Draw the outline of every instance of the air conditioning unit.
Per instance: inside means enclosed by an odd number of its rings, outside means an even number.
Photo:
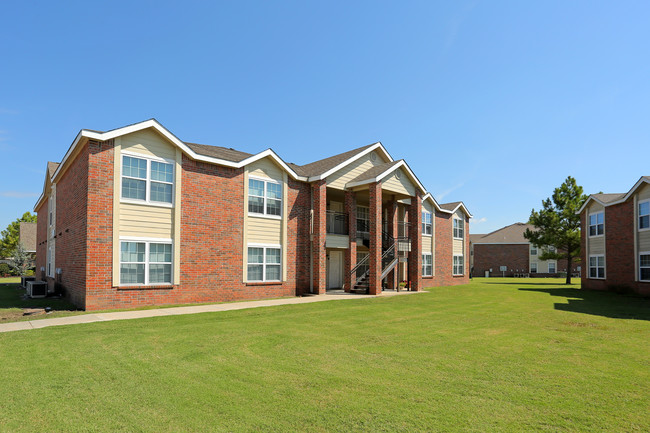
[[[47,282],[43,281],[28,281],[26,290],[27,294],[30,298],[43,298],[47,296],[48,286]]]
[[[21,276],[21,287],[25,288],[26,290],[27,286],[27,282],[30,281],[35,281],[36,279],[35,277],[31,276]]]

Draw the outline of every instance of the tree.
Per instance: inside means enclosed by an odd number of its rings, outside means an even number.
[[[8,227],[0,233],[2,237],[0,240],[0,257],[8,257],[12,254],[19,242],[20,222],[37,222],[37,216],[30,213],[31,212],[25,212],[22,217],[11,223],[10,223]]]
[[[543,207],[539,212],[532,210],[529,223],[535,226],[536,231],[526,230],[524,237],[537,247],[544,250],[540,256],[540,260],[554,260],[567,259],[567,269],[566,284],[571,284],[571,269],[574,259],[580,255],[580,216],[576,214],[587,198],[583,193],[583,188],[577,184],[575,179],[569,175],[559,188],[555,188],[552,198],[548,198],[542,202]],[[555,247],[555,252],[544,248],[549,246]]]
[[[25,275],[26,271],[31,265],[32,261],[30,255],[26,252],[22,242],[18,242],[18,243],[14,249],[11,259],[13,263],[12,265],[20,275]]]

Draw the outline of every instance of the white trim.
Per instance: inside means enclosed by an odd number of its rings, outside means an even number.
[[[432,252],[422,252],[422,277],[432,277],[433,275],[433,256]],[[424,262],[424,256],[428,256],[431,257],[430,264],[431,269],[431,273],[425,275],[424,270],[425,265]]]
[[[121,203],[138,204],[142,205],[172,208],[175,206],[176,177],[177,179],[176,161],[168,159],[150,156],[126,151],[122,151],[120,157],[119,199]],[[145,181],[145,199],[143,200],[123,197],[123,178]],[[141,159],[146,161],[146,175],[145,179],[124,175],[124,156],[135,159]],[[153,182],[172,186],[172,202],[167,202],[151,200],[151,185]],[[152,162],[171,165],[172,169],[173,178],[172,182],[153,180],[151,175],[152,167]]]
[[[426,193],[426,190],[419,180],[415,175],[408,165],[405,160],[400,160],[398,163],[386,170],[382,173],[373,178],[361,181],[347,183],[344,188],[348,189],[372,183],[378,182],[399,168],[404,168],[411,180],[411,181],[415,183],[422,193]]]
[[[282,258],[283,254],[283,248],[281,245],[269,244],[249,243],[246,247],[245,258],[246,256],[246,278],[245,282],[250,283],[273,283],[282,282],[283,271],[284,267]],[[252,265],[262,265],[262,280],[251,280],[248,271],[248,266],[251,264],[248,260],[248,248],[263,248],[263,263],[255,263]],[[276,263],[270,264],[273,266],[280,266],[280,279],[270,280],[266,279],[266,269],[267,265],[266,260],[266,249],[280,249],[280,263],[276,264]]]
[[[548,273],[556,273],[558,272],[557,267],[557,261],[553,260],[548,260],[547,263],[547,271]],[[549,267],[552,264],[554,268],[554,271],[552,272],[551,271]]]
[[[576,214],[580,214],[588,204],[592,200],[593,200],[605,207],[606,207],[622,203],[628,200],[631,195],[644,183],[650,184],[648,180],[643,177],[641,177],[629,191],[621,198],[615,201],[610,202],[606,203],[601,201],[590,195],[586,201],[576,213]]]
[[[425,233],[424,231],[424,227],[422,227],[422,236],[431,237],[433,236],[433,213],[423,208],[422,213],[421,220],[424,215],[424,214],[428,214],[429,215],[431,220],[428,224],[422,221],[421,221],[421,225],[429,225],[431,230],[431,233]]]
[[[329,170],[319,175],[310,177],[305,181],[311,182],[324,179],[348,165],[362,157],[370,153],[375,150],[381,150],[386,158],[389,162],[393,162],[394,160],[383,146],[381,142],[376,142],[372,146],[342,162]]]
[[[117,287],[148,287],[169,286],[174,284],[174,253],[175,249],[174,242],[170,239],[124,236],[120,236],[119,244],[118,269],[118,282]],[[171,247],[171,262],[154,262],[154,264],[170,264],[170,281],[153,283],[150,282],[150,243],[170,245]],[[124,242],[141,243],[145,243],[145,262],[121,262],[121,244]],[[144,283],[121,283],[121,267],[122,263],[144,263]]]
[[[592,213],[587,214],[587,236],[591,238],[596,238],[605,236],[606,231],[605,224],[605,214],[604,210],[600,211],[599,211]],[[590,220],[592,215],[596,216],[596,224],[594,225],[596,228],[596,234],[595,235],[591,235],[590,231],[591,223],[590,225]],[[597,231],[598,232],[597,228],[599,224],[598,221],[597,215],[599,215],[600,214],[604,215],[603,216],[603,224],[602,222],[603,229],[603,233],[598,235]]]
[[[464,254],[453,254],[452,257],[452,276],[461,276],[465,275],[465,265]],[[462,258],[462,263],[463,273],[455,273],[455,270],[456,266],[460,266],[455,264],[454,265],[454,260],[457,256]]]
[[[529,273],[540,273],[539,272],[538,262],[530,262],[529,269]],[[535,268],[535,271],[533,272],[533,264]]]
[[[639,209],[641,205],[646,203],[650,206],[650,199],[644,199],[646,200],[639,201],[637,202],[636,207],[636,218],[637,222],[636,224],[638,233],[639,232],[644,232],[650,230],[650,224],[649,226],[645,228],[641,228],[640,225],[640,220],[642,216],[639,212],[641,210]],[[642,215],[644,216],[648,215],[650,220],[650,212],[647,214]]]
[[[605,255],[603,254],[596,254],[592,255],[588,255],[587,271],[587,278],[590,279],[605,280],[607,275],[606,266],[606,262]],[[603,260],[603,269],[604,277],[591,277],[591,271],[592,267],[591,264],[591,260],[589,260],[593,257],[597,258],[602,256]],[[598,262],[595,267],[596,271],[596,276],[598,273],[598,267],[599,269]]]
[[[449,214],[454,214],[459,208],[462,209],[465,214],[471,219],[473,216],[466,207],[462,201],[452,210],[448,210],[441,207],[430,192],[427,192],[425,196],[423,196],[422,201],[427,200],[425,199],[430,199],[438,211]]]
[[[284,213],[284,204],[286,199],[282,182],[272,179],[249,175],[247,180],[248,186],[248,193],[245,199],[246,209],[248,216],[282,220]],[[267,211],[267,200],[270,200],[267,196],[267,183],[271,183],[280,186],[282,190],[282,196],[280,200],[280,215],[268,214]],[[254,197],[263,198],[264,213],[252,212],[249,209],[249,200],[251,196],[250,183],[251,180],[253,180],[264,183],[264,196],[251,195]],[[279,199],[270,199],[274,201]]]
[[[650,279],[644,280],[641,279],[641,269],[649,268],[645,266],[641,267],[641,256],[644,255],[650,255],[650,251],[642,251],[644,252],[639,252],[638,257],[637,263],[638,265],[638,269],[639,269],[637,273],[638,281],[641,282],[650,282]]]

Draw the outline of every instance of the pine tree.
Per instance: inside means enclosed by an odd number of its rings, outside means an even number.
[[[526,230],[524,237],[537,247],[544,251],[540,256],[540,260],[554,260],[567,259],[567,269],[566,284],[571,284],[571,272],[572,264],[580,254],[580,217],[577,212],[588,197],[583,194],[583,188],[577,184],[575,179],[569,175],[559,188],[555,188],[553,195],[542,202],[542,209],[538,211],[532,210],[529,223],[535,226],[536,231]],[[544,249],[549,246],[555,247],[555,251]]]

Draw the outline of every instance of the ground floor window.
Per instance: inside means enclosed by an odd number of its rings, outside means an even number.
[[[530,264],[530,273],[536,273],[538,272],[537,268],[537,264],[538,263],[534,262]]]
[[[247,281],[281,281],[281,246],[248,246],[248,256]]]
[[[120,241],[120,284],[126,285],[149,284],[172,284],[172,242],[140,241]]]
[[[548,262],[548,273],[556,273],[556,263],[554,262]]]
[[[422,276],[424,277],[428,277],[432,276],[432,254],[430,253],[424,253],[422,256]]]
[[[650,252],[645,253],[640,253],[640,266],[639,268],[640,272],[640,281],[650,281]]]
[[[464,273],[464,256],[462,255],[454,255],[453,258],[453,275],[463,275]]]
[[[595,255],[589,257],[589,278],[601,279],[605,278],[605,255]]]

